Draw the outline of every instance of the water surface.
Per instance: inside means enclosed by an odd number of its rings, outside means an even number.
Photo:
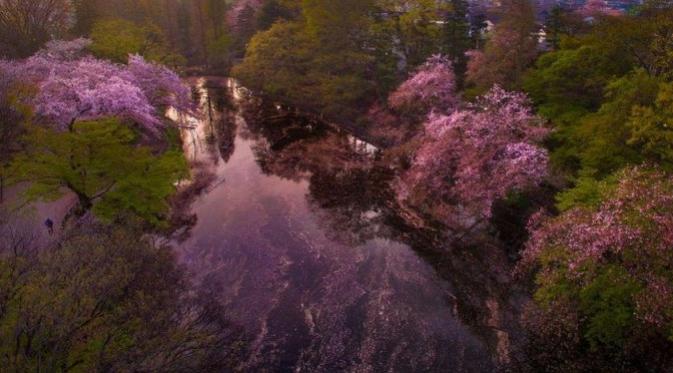
[[[202,111],[199,118],[182,118],[186,152],[193,165],[194,181],[203,190],[188,208],[194,218],[178,247],[181,258],[204,290],[221,301],[230,319],[244,328],[249,338],[249,352],[241,368],[248,371],[369,372],[471,371],[489,372],[497,361],[504,359],[511,340],[507,326],[512,318],[505,260],[493,253],[451,253],[422,238],[422,234],[404,226],[397,214],[388,184],[395,175],[380,163],[378,149],[347,134],[247,97],[246,91],[230,80],[201,78],[190,81]]]

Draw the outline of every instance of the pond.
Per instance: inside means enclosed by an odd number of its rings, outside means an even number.
[[[282,107],[251,98],[245,89],[226,78],[195,78],[189,80],[200,108],[200,116],[181,118],[185,150],[193,168],[193,183],[198,194],[187,208],[191,222],[175,245],[180,257],[193,276],[200,289],[221,302],[229,318],[244,329],[249,339],[248,352],[240,368],[247,371],[376,372],[446,371],[491,372],[497,362],[507,361],[507,354],[517,337],[515,322],[520,296],[510,290],[509,265],[505,255],[493,249],[452,251],[432,235],[407,226],[397,210],[390,184],[395,175],[381,163],[379,149],[338,129],[304,118]]]

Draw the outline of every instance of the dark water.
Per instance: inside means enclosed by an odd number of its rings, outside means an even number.
[[[183,131],[188,156],[194,164],[194,190],[203,190],[188,208],[196,217],[178,248],[182,258],[202,288],[221,301],[230,319],[244,328],[249,338],[249,353],[241,367],[245,371],[371,372],[492,371],[497,362],[505,361],[513,340],[514,297],[509,293],[508,260],[495,250],[483,249],[455,251],[443,247],[437,238],[406,226],[397,209],[389,186],[394,174],[381,164],[379,150],[342,132],[249,99],[245,90],[226,79],[200,79],[191,81],[202,109],[202,118],[182,118],[189,128]]]

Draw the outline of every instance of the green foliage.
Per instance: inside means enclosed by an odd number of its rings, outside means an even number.
[[[635,306],[634,295],[642,290],[638,282],[633,279],[623,267],[613,266],[608,266],[602,269],[602,273],[580,291],[579,296],[581,312],[588,318],[585,332],[585,336],[594,349],[602,345],[622,348],[635,324]]]
[[[5,185],[8,179],[11,175],[10,164],[17,152],[21,150],[22,145],[20,140],[25,130],[25,126],[31,121],[33,113],[32,107],[23,101],[29,97],[34,93],[33,89],[27,85],[10,83],[8,87],[0,87],[0,90],[4,88],[5,92],[0,92],[0,204],[4,202]]]
[[[548,269],[544,277],[539,277],[535,280],[538,287],[534,294],[534,300],[540,305],[545,308],[551,307],[556,302],[570,302],[579,289],[573,282],[569,280],[567,267],[564,265],[568,260],[570,256],[568,252],[563,248],[556,248],[547,249],[540,257],[540,265],[544,268]]]
[[[613,54],[608,56],[601,50],[591,45],[584,45],[577,48],[563,49],[543,55],[537,60],[535,68],[526,74],[523,84],[524,88],[539,107],[540,113],[550,119],[559,121],[563,123],[572,122],[589,111],[597,109],[600,104],[603,94],[603,89],[614,75],[621,75],[628,71],[629,67]]]
[[[673,83],[667,83],[661,85],[654,105],[649,106],[639,105],[634,107],[628,123],[631,134],[629,144],[637,147],[642,150],[642,155],[647,158],[663,164],[667,167],[673,166],[673,149],[671,145],[673,144]]]
[[[186,176],[186,163],[180,150],[172,150],[157,155],[148,147],[136,145],[136,134],[116,119],[107,119],[96,121],[75,123],[73,131],[60,133],[52,130],[38,127],[31,128],[26,140],[29,148],[15,160],[12,166],[16,180],[30,182],[30,186],[26,191],[27,200],[59,198],[65,188],[76,194],[83,209],[92,208],[98,217],[109,221],[129,214],[140,218],[154,225],[161,225],[168,208],[166,199],[174,193],[176,181]]]
[[[126,63],[130,54],[139,54],[149,60],[171,66],[184,64],[184,59],[170,51],[161,29],[152,24],[140,26],[130,21],[119,19],[109,19],[95,22],[91,34],[92,44],[90,48],[97,57],[111,60],[120,63]]]
[[[557,166],[570,168],[574,159],[577,176],[574,187],[561,193],[557,198],[559,209],[566,210],[573,208],[575,204],[593,206],[600,196],[599,190],[615,183],[614,173],[627,166],[647,162],[660,165],[665,168],[673,167],[673,153],[670,149],[670,145],[673,141],[673,132],[667,127],[673,117],[671,109],[673,93],[670,83],[661,83],[660,79],[654,77],[639,69],[632,73],[609,83],[606,88],[605,101],[597,112],[585,115],[576,124],[566,127],[554,135],[558,137],[565,136],[560,142],[565,144],[555,150]]]
[[[673,154],[669,149],[673,137],[667,128],[672,111],[668,109],[672,102],[667,91],[670,68],[668,59],[673,47],[670,41],[672,19],[670,9],[650,9],[636,15],[601,18],[595,26],[587,29],[572,27],[566,30],[560,13],[550,19],[558,34],[557,49],[540,57],[533,68],[525,76],[523,86],[535,103],[540,114],[553,122],[555,129],[547,144],[551,151],[552,164],[560,173],[568,178],[575,186],[557,197],[559,209],[566,210],[576,205],[595,206],[603,187],[601,181],[622,168],[647,162],[670,168]]]
[[[534,5],[527,1],[506,0],[501,2],[499,10],[502,14],[502,18],[496,25],[494,29],[490,34],[482,51],[473,51],[470,56],[467,74],[467,80],[471,86],[470,95],[484,93],[496,84],[508,90],[519,90],[524,73],[534,63],[538,53],[538,41],[533,35],[536,29]]]
[[[441,25],[436,23],[439,18],[438,14],[449,13],[452,7],[448,4],[440,4],[433,0],[419,0],[410,10],[399,16],[395,21],[396,27],[399,31],[398,35],[401,36],[400,42],[403,52],[406,57],[406,62],[411,66],[418,66],[425,62],[432,55],[442,51],[445,42],[457,42],[460,36],[467,35],[466,29],[462,29],[465,33],[462,35],[457,34],[462,30],[454,29],[455,35],[453,35]],[[454,36],[453,40],[445,40],[450,36]],[[458,27],[459,23],[450,23]],[[453,54],[449,57],[454,58],[457,56]]]
[[[333,45],[326,41],[322,42],[318,36],[324,33],[317,29],[322,26],[322,22],[317,22],[310,28],[299,22],[278,22],[267,31],[258,34],[250,41],[244,62],[233,69],[233,74],[252,89],[259,90],[273,97],[281,98],[288,103],[307,110],[317,111],[321,114],[329,117],[352,118],[366,97],[366,93],[371,92],[371,84],[363,77],[367,67],[371,61],[370,57],[358,50],[347,46],[338,50],[332,50]]]
[[[224,66],[230,64],[230,52],[233,41],[229,35],[225,34],[213,39],[209,43],[207,48],[208,50],[209,62],[208,60],[209,65],[214,66]]]
[[[632,129],[629,123],[634,108],[643,106],[647,107],[652,104],[657,96],[659,85],[657,80],[643,71],[639,70],[633,73],[609,83],[606,88],[606,100],[597,112],[586,116],[581,121],[571,140],[579,144],[579,155],[583,170],[595,170],[598,177],[603,177],[627,165],[641,163],[643,158],[642,148],[630,144]]]
[[[671,264],[673,209],[671,174],[658,167],[650,168],[640,166],[626,169],[601,182],[588,178],[577,185],[587,192],[583,201],[572,203],[573,208],[548,219],[538,216],[534,221],[530,239],[523,253],[520,269],[534,269],[536,282],[535,301],[544,317],[531,316],[531,333],[548,338],[562,337],[562,341],[552,342],[551,349],[560,343],[566,344],[565,351],[559,351],[558,361],[596,366],[593,359],[605,359],[626,371],[660,371],[672,364],[670,331],[673,324],[673,308]],[[604,371],[600,369],[584,368],[579,371]],[[557,335],[561,327],[566,335]],[[549,359],[548,355],[535,358]]]
[[[404,79],[406,74],[434,54],[450,51],[461,56],[469,39],[465,17],[453,11],[451,5],[428,0],[401,2],[397,0],[374,1],[350,0],[344,1],[304,0],[295,2],[303,17],[274,14],[277,5],[271,4],[265,27],[272,20],[276,21],[269,29],[254,36],[248,45],[244,61],[232,71],[246,86],[306,110],[318,113],[331,120],[352,121],[358,119],[375,100],[383,101],[390,91]],[[290,14],[297,11],[286,2],[285,13]],[[449,14],[451,29],[444,24]],[[399,13],[401,7],[406,11]]]
[[[311,57],[308,48],[309,40],[302,32],[302,27],[299,23],[285,22],[280,22],[273,25],[269,30],[254,36],[249,44],[244,62],[234,68],[233,74],[252,89],[263,90],[268,94],[277,97],[285,97],[289,102],[296,103],[303,99],[302,89],[311,85],[307,75]],[[308,95],[304,98],[309,100],[308,105],[315,96]]]
[[[466,53],[469,50],[473,48],[474,40],[480,32],[475,32],[476,35],[470,35],[470,6],[468,1],[464,0],[451,0],[449,6],[446,7],[447,15],[443,29],[441,30],[443,34],[443,52],[453,60],[453,65],[459,86],[462,85],[467,68],[468,59]]]
[[[617,185],[618,179],[617,175],[612,175],[602,180],[597,180],[593,175],[585,175],[578,178],[575,183],[575,187],[560,192],[556,197],[557,207],[562,213],[576,207],[582,207],[592,209],[598,207],[603,200],[612,192]]]
[[[292,10],[281,1],[277,0],[265,0],[259,10],[257,17],[257,29],[263,31],[268,30],[276,22],[284,19],[287,20],[292,18]]]
[[[201,301],[191,296],[183,273],[176,263],[171,250],[153,245],[142,237],[141,231],[119,228],[88,227],[82,232],[71,232],[70,237],[56,248],[37,251],[14,230],[0,227],[4,235],[0,241],[0,365],[3,371],[25,372],[162,371],[221,371],[227,368],[232,350],[229,326],[218,319],[218,315],[208,314]]]

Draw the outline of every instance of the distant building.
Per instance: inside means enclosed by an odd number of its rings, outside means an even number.
[[[588,0],[531,0],[535,5],[538,11],[538,16],[549,12],[553,8],[557,6],[571,10],[579,10],[587,4]],[[607,9],[617,10],[621,12],[627,12],[636,6],[642,5],[645,0],[606,0]],[[496,7],[500,4],[500,1],[494,0],[471,0],[472,9],[477,11],[484,12],[486,9]]]
[[[632,8],[636,6],[642,5],[644,0],[607,0],[606,3],[607,7],[610,9],[618,10],[622,12],[627,12]],[[588,0],[558,0],[557,4],[567,9],[577,10],[585,6]]]

